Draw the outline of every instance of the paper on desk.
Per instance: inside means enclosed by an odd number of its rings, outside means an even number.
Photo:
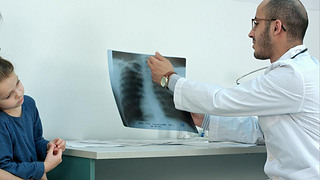
[[[79,148],[92,147],[110,147],[131,146],[141,146],[160,145],[196,145],[196,146],[204,143],[208,143],[208,141],[206,140],[192,139],[180,139],[182,140],[174,139],[169,139],[143,140],[118,139],[116,140],[103,140],[105,141],[99,140],[91,140],[71,141],[67,141],[66,145],[69,147]]]
[[[221,148],[230,147],[247,147],[258,146],[255,144],[249,144],[233,142],[213,142],[201,137],[201,138],[180,139],[167,139],[147,140],[134,140],[122,139],[114,140],[112,141],[116,143],[125,146],[143,146],[162,145],[183,145],[188,146],[207,147]]]
[[[145,140],[120,139],[114,140],[91,140],[71,141],[67,141],[66,145],[69,147],[77,148],[94,147],[114,147],[135,146],[142,146],[163,145],[180,145],[204,147],[213,147],[217,148],[230,147],[246,147],[257,146],[254,144],[247,144],[232,142],[209,142],[207,139],[203,138],[192,138],[190,139],[167,139]]]
[[[257,146],[257,144],[248,144],[244,143],[232,142],[216,142],[210,141],[209,143],[211,147],[219,148],[232,147],[250,147]]]
[[[141,146],[160,145],[200,145],[198,144],[208,143],[208,140],[201,139],[164,139],[146,140],[137,140],[121,139],[117,139],[119,140],[114,140],[114,142],[120,144],[124,146]]]
[[[66,146],[71,147],[77,148],[92,147],[120,147],[124,145],[117,144],[111,141],[92,140],[82,140],[80,141],[68,141],[66,142]]]

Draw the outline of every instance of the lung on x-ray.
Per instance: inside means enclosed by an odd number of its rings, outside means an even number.
[[[173,101],[173,93],[169,90],[162,87],[152,81],[151,72],[147,64],[147,59],[152,55],[125,52],[112,50],[108,50],[108,63],[111,85],[115,100],[124,126],[128,127],[149,129],[170,130],[194,132],[198,132],[192,119],[190,113],[175,109]],[[165,57],[169,59],[174,67],[175,72],[180,76],[185,77],[186,58],[169,57]]]

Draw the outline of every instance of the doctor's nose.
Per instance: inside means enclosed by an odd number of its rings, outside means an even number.
[[[253,39],[254,37],[254,32],[252,28],[248,35],[248,37]]]

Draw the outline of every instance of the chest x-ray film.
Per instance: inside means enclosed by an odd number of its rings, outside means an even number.
[[[162,87],[152,81],[151,71],[147,64],[147,60],[151,55],[132,53],[110,50],[108,50],[108,62],[111,85],[117,106],[124,126],[128,127],[150,129],[186,131],[198,133],[191,116],[190,113],[175,109],[173,101],[173,93],[169,90]],[[174,67],[175,72],[180,76],[185,77],[186,58],[167,57],[171,62]]]

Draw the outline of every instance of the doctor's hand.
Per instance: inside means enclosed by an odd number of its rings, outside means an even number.
[[[170,71],[174,71],[174,69],[170,61],[161,55],[161,54],[157,52],[156,51],[155,56],[150,56],[147,61],[147,63],[151,70],[152,79],[155,83],[160,84],[161,79],[164,75]]]
[[[196,126],[201,127],[202,123],[203,123],[204,115],[205,114],[191,113],[191,115]]]

